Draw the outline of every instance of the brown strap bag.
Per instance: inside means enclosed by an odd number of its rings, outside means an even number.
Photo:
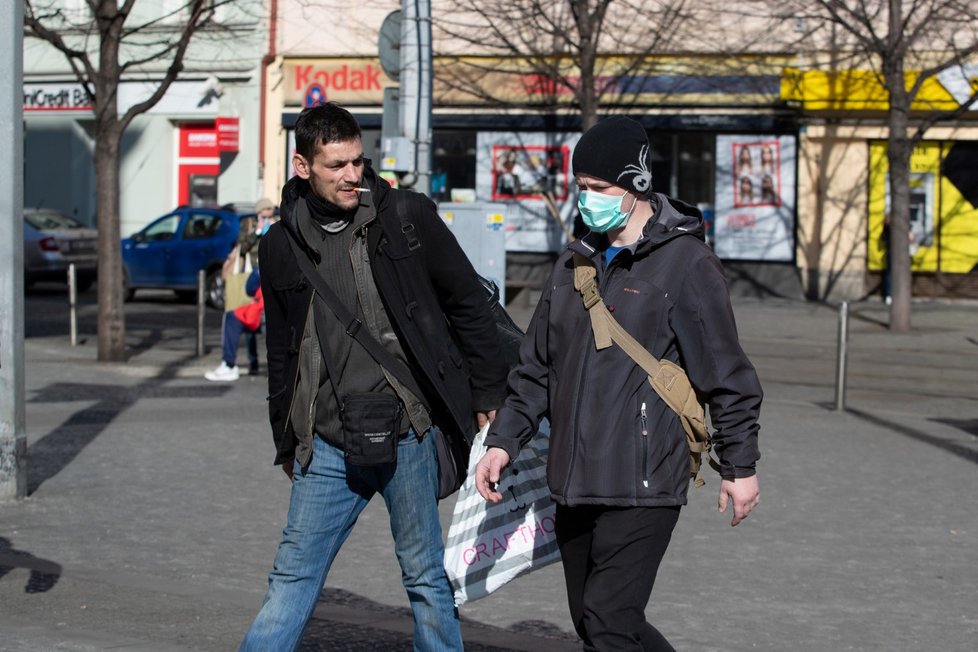
[[[596,349],[601,350],[617,343],[648,375],[649,382],[666,404],[677,413],[687,436],[691,474],[696,487],[702,486],[705,482],[700,474],[701,462],[704,454],[710,466],[720,473],[720,466],[710,455],[712,441],[705,422],[705,412],[683,369],[671,361],[657,359],[634,339],[614,318],[608,310],[599,293],[596,280],[596,273],[593,262],[582,255],[574,253],[575,287],[581,294],[584,305],[590,316]]]

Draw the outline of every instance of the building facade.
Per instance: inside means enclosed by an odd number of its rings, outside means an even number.
[[[877,293],[884,256],[880,239],[887,201],[885,157],[886,124],[877,89],[867,82],[867,71],[848,71],[849,79],[862,79],[862,85],[827,83],[823,72],[799,72],[801,63],[813,60],[810,52],[772,54],[753,46],[733,55],[716,40],[699,38],[698,43],[718,43],[713,51],[682,35],[686,53],[648,56],[636,73],[605,78],[615,86],[600,107],[599,114],[624,113],[645,124],[653,147],[653,187],[701,207],[707,219],[709,240],[727,267],[733,291],[824,300],[858,299]],[[518,263],[548,261],[573,232],[576,200],[569,155],[581,131],[575,111],[563,109],[534,110],[535,96],[562,92],[517,58],[482,53],[470,43],[448,54],[439,46],[437,27],[442,4],[435,3],[431,195],[448,206],[470,201],[506,205],[504,230],[511,282],[535,276]],[[394,1],[359,9],[341,24],[331,23],[329,40],[307,28],[337,8],[284,0],[278,2],[276,56],[267,73],[266,192],[274,192],[291,175],[292,127],[301,108],[324,97],[349,107],[364,126],[364,148],[375,163],[381,162],[385,89],[397,88],[399,82],[386,74],[378,53],[378,35],[386,16],[401,6]],[[978,296],[978,218],[972,180],[978,169],[978,124],[973,110],[930,129],[913,158],[914,293],[919,295]],[[938,97],[952,108],[967,100],[969,83],[967,70],[963,80],[948,72],[926,92],[926,102]],[[748,42],[749,24],[731,37]],[[610,55],[597,68],[614,69]],[[488,214],[485,228],[499,228]],[[692,29],[715,23],[693,21]],[[473,86],[463,89],[458,80],[467,79]],[[854,100],[875,97],[875,104]]]
[[[178,205],[210,205],[254,202],[261,188],[259,159],[261,91],[261,61],[267,42],[267,12],[261,0],[248,0],[218,7],[212,22],[193,37],[180,74],[161,100],[146,113],[136,117],[123,135],[120,156],[120,202],[121,232],[125,237]],[[73,215],[86,224],[95,225],[94,122],[90,101],[63,54],[40,40],[24,37],[25,205],[52,207]],[[143,37],[158,42],[174,42],[185,20],[184,2],[139,3],[126,25],[148,24]],[[132,68],[125,75],[119,89],[118,107],[120,114],[153,92],[170,62],[165,56]],[[86,2],[64,0],[57,5],[72,19],[61,28],[68,39],[90,29],[91,17]],[[138,53],[123,48],[123,60]]]

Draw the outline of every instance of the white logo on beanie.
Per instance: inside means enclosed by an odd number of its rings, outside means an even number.
[[[618,177],[618,181],[624,176],[630,174],[635,175],[631,182],[637,192],[643,193],[649,190],[651,185],[651,173],[646,164],[649,147],[648,145],[643,145],[639,154],[639,164],[629,164],[625,169]]]

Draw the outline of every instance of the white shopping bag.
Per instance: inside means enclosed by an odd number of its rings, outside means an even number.
[[[486,596],[519,575],[559,560],[555,529],[555,508],[546,482],[546,462],[549,445],[549,424],[542,424],[540,433],[531,440],[503,473],[496,489],[506,497],[499,503],[489,503],[476,491],[474,474],[476,465],[486,451],[484,442],[488,426],[482,429],[475,438],[470,455],[467,476],[459,491],[446,545],[444,563],[453,590],[456,606]]]

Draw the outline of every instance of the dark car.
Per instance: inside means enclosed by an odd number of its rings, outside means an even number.
[[[208,305],[221,310],[224,305],[224,286],[221,274],[223,263],[237,241],[241,220],[255,215],[230,206],[209,208],[183,206],[159,218],[128,238],[122,239],[122,255],[124,275],[124,296],[128,301],[139,288],[155,288],[172,289],[182,298],[192,301],[196,298],[198,271],[205,270],[205,292]]]
[[[74,218],[57,210],[40,208],[24,210],[24,245],[25,285],[29,287],[38,281],[55,281],[67,283],[68,266],[73,263],[76,271],[76,286],[79,292],[87,290],[97,278],[97,231],[84,225]]]

